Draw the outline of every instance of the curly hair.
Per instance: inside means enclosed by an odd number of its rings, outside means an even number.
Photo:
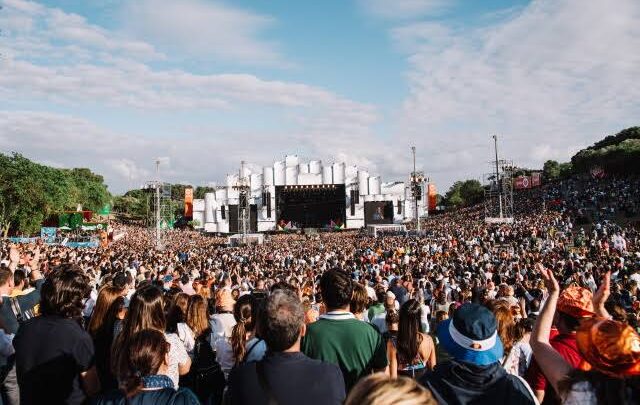
[[[84,300],[89,296],[91,289],[89,282],[89,278],[79,266],[66,264],[59,266],[53,270],[42,286],[41,295],[40,310],[43,315],[57,315],[66,318],[80,319],[82,315],[82,311],[84,307]]]

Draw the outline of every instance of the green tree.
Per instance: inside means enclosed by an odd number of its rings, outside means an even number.
[[[36,163],[18,154],[6,155],[0,153],[0,226],[5,237],[11,228],[20,233],[32,234],[38,231],[42,223],[46,218],[70,209],[75,209],[77,204],[91,207],[100,206],[110,200],[110,196],[100,176],[95,175],[87,169],[58,169]],[[86,181],[77,181],[82,177]]]
[[[557,161],[553,160],[547,160],[543,166],[543,175],[545,179],[550,180],[554,180],[559,178],[561,172],[560,165]]]
[[[448,206],[452,206],[456,207],[465,206],[476,204],[482,201],[484,196],[484,189],[478,180],[467,180],[463,181],[458,181],[454,183],[444,196],[444,204]]]
[[[215,189],[211,187],[209,187],[197,186],[194,191],[194,199],[204,199],[206,193],[213,192],[215,191]]]

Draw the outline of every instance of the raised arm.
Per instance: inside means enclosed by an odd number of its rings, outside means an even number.
[[[542,268],[541,273],[549,292],[549,296],[544,305],[538,317],[531,335],[531,339],[530,343],[537,363],[544,374],[558,393],[558,383],[570,372],[572,368],[565,360],[549,343],[549,337],[560,291],[558,283],[553,274],[552,270]]]
[[[612,319],[605,307],[605,304],[608,299],[610,295],[610,281],[611,271],[605,273],[602,282],[600,286],[593,297],[594,312],[595,310],[596,315],[605,319]]]

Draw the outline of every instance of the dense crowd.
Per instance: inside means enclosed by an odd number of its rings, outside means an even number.
[[[293,404],[306,403],[329,404],[476,404],[489,403],[640,404],[640,289],[640,233],[631,224],[615,221],[619,212],[630,218],[638,211],[638,179],[631,179],[571,180],[516,194],[517,217],[513,224],[485,224],[479,205],[434,217],[425,221],[426,236],[368,236],[360,232],[323,233],[315,235],[287,234],[270,236],[263,245],[227,247],[226,240],[191,231],[167,231],[160,251],[146,229],[120,226],[127,236],[105,248],[76,249],[42,244],[17,246],[0,241],[0,354],[3,404],[71,403],[125,404]]]

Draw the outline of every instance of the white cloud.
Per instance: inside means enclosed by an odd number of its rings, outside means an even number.
[[[471,172],[487,171],[486,161],[491,159],[491,134],[499,134],[501,154],[524,166],[540,166],[545,158],[568,159],[575,150],[637,122],[640,111],[640,84],[637,79],[640,72],[640,27],[640,3],[634,0],[619,0],[614,8],[607,0],[536,0],[521,10],[505,14],[504,18],[482,27],[470,28],[419,22],[398,26],[390,32],[398,47],[407,53],[410,68],[408,74],[410,94],[403,106],[400,140],[408,142],[416,141],[422,150],[428,151],[427,169],[441,172],[437,177],[446,184]]]
[[[360,5],[370,14],[378,18],[391,19],[414,19],[429,14],[441,12],[452,4],[454,0],[359,0]]]
[[[148,110],[153,109],[172,110],[245,108],[247,104],[313,109],[325,107],[332,112],[342,111],[348,118],[369,121],[376,112],[371,105],[355,102],[318,87],[297,83],[267,80],[248,74],[195,74],[182,70],[157,70],[147,63],[146,58],[164,58],[155,47],[145,42],[131,40],[123,36],[88,23],[83,17],[21,0],[11,0],[0,15],[0,24],[17,19],[26,20],[8,32],[2,53],[7,56],[0,66],[0,96],[16,101],[49,101],[68,104],[95,104],[119,107],[131,107]],[[198,7],[213,7],[220,12],[219,18],[241,19],[242,12],[217,3],[210,5],[198,3]],[[173,9],[170,3],[155,12],[161,14]],[[179,4],[189,16],[193,11],[188,4]],[[218,41],[206,32],[202,32],[209,42]],[[225,39],[225,49],[233,46],[234,41]],[[180,19],[173,20],[180,20],[180,26],[194,28]],[[214,11],[200,10],[203,17]],[[245,16],[249,22],[261,18]],[[148,4],[136,2],[136,7]]]
[[[221,1],[183,0],[177,2],[161,0],[139,0],[127,2],[123,13],[125,30],[175,55],[204,60],[217,60],[264,65],[288,66],[276,44],[261,38],[266,30],[274,25],[274,19],[232,6]]]
[[[173,138],[157,138],[137,133],[123,133],[102,128],[87,120],[71,116],[33,111],[0,111],[0,151],[6,152],[15,151],[41,162],[64,161],[66,167],[88,167],[104,176],[112,191],[119,192],[139,186],[155,177],[153,169],[156,157],[165,155],[170,163],[162,165],[161,171],[163,180],[175,182],[187,180],[195,185],[203,185],[213,181],[224,184],[225,174],[237,171],[241,160],[245,160],[254,165],[270,164],[276,159],[281,159],[286,154],[293,154],[330,161],[334,160],[365,165],[373,172],[386,169],[384,156],[389,155],[383,144],[370,133],[366,126],[352,127],[353,136],[344,136],[339,124],[332,128],[328,125],[320,126],[312,119],[296,122],[297,127],[286,131],[235,131],[220,127],[200,128],[206,137],[194,129],[177,139]]]

